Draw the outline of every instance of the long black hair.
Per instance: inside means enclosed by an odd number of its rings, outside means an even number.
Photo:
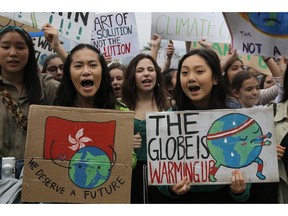
[[[79,44],[73,48],[67,58],[64,64],[64,73],[58,89],[54,103],[56,105],[73,107],[75,99],[77,94],[76,89],[71,79],[70,68],[72,61],[73,56],[76,51],[87,48],[97,53],[98,55],[102,70],[101,82],[98,90],[94,98],[94,108],[115,109],[115,105],[117,104],[115,94],[114,96],[113,89],[111,83],[111,78],[104,58],[101,52],[95,47],[89,44]]]
[[[173,78],[174,73],[177,73],[177,69],[173,68],[169,68],[169,69],[164,70],[162,73],[165,85],[168,91],[171,95],[173,94],[173,90],[174,88],[172,80]]]
[[[23,79],[26,90],[28,94],[29,105],[30,104],[40,104],[41,94],[42,94],[42,90],[39,77],[38,74],[38,64],[35,55],[35,51],[34,47],[33,42],[30,36],[23,28],[16,26],[6,26],[0,30],[0,41],[4,35],[10,32],[17,32],[24,39],[29,51],[29,54],[27,63],[24,68],[24,72]],[[1,72],[1,65],[0,67],[0,74]]]
[[[135,84],[135,80],[136,69],[139,62],[143,59],[149,59],[153,63],[156,73],[156,77],[157,83],[154,88],[153,91],[153,96],[156,102],[159,111],[165,110],[169,109],[171,105],[168,99],[169,99],[169,94],[165,87],[164,81],[161,72],[161,68],[159,67],[157,63],[152,56],[147,54],[141,53],[134,57],[130,62],[127,68],[126,76],[125,77],[122,87],[122,100],[127,106],[130,110],[135,110],[138,98],[136,89]]]
[[[220,62],[219,58],[215,52],[211,50],[207,49],[193,49],[184,55],[181,59],[178,65],[177,78],[176,85],[174,89],[173,95],[176,102],[176,106],[172,109],[177,110],[190,110],[199,109],[191,101],[184,92],[181,86],[180,79],[180,74],[183,62],[187,58],[194,55],[197,55],[203,59],[211,69],[213,77],[218,81],[217,85],[213,85],[213,87],[211,91],[211,95],[208,109],[217,109],[226,108],[226,89],[224,83],[223,77],[221,71]]]

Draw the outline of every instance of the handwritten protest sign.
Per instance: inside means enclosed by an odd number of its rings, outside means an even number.
[[[127,111],[58,107],[31,105],[29,112],[29,119],[25,152],[23,186],[21,199],[25,202],[89,203],[130,203],[131,177],[132,172],[133,130],[133,126],[134,112]]]
[[[236,48],[238,53],[242,53],[265,56],[279,57],[282,55],[288,56],[288,45],[287,41],[288,37],[288,12],[269,13],[265,12],[261,13],[248,12],[246,13],[224,13],[224,16],[232,36],[232,43],[234,48]]]
[[[182,178],[187,175],[192,184],[231,184],[232,169],[240,169],[244,175],[247,182],[277,182],[279,178],[275,139],[274,138],[273,115],[272,108],[263,107],[259,108],[226,110],[192,111],[146,113],[147,129],[147,151],[148,183],[151,185],[171,185],[181,181]]]
[[[90,43],[91,39],[91,36],[95,14],[87,12],[28,12],[23,12],[7,13],[1,12],[0,15],[17,21],[33,27],[37,29],[41,29],[41,28],[45,23],[49,23],[58,30],[61,37],[64,37],[74,41],[85,43]]]
[[[160,13],[152,13],[152,17],[151,34],[155,33],[160,34],[162,38],[167,39],[187,41],[199,41],[203,38],[210,42],[230,43],[231,41],[230,35],[224,19],[222,13],[168,13],[164,12]]]
[[[123,58],[128,56],[132,56],[136,55],[140,53],[135,15],[134,13],[127,13],[114,13],[96,14],[94,22],[93,32],[91,42],[91,44],[98,48],[107,56],[112,56],[112,58]]]
[[[242,60],[243,64],[252,68],[258,71],[263,74],[270,75],[271,75],[271,72],[261,56],[254,55],[248,54],[247,55],[243,54],[239,54],[238,57],[238,58]],[[212,43],[212,48],[218,55],[220,57],[226,56],[229,50],[229,44],[219,43]],[[194,48],[201,48],[201,47],[198,42],[192,42],[191,46]]]

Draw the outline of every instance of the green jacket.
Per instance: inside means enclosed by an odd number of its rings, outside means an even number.
[[[26,138],[26,134],[14,120],[4,104],[0,100],[0,158],[10,156],[16,159],[24,159],[24,154]],[[41,102],[42,105],[52,105],[54,100],[59,83],[58,81],[54,80],[52,76],[47,74],[39,74],[40,81],[42,89],[42,93]],[[0,81],[3,81],[4,87],[15,101],[18,102],[19,107],[28,118],[29,106],[28,97],[25,86],[21,95],[20,95],[14,85],[3,78],[0,73]]]

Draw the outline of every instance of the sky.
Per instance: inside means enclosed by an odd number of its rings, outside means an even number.
[[[185,0],[163,1],[147,0],[143,1],[139,0],[84,0],[78,1],[72,0],[50,0],[45,2],[45,3],[38,0],[28,0],[29,4],[23,4],[23,0],[15,0],[11,1],[5,1],[5,4],[2,4],[0,11],[5,12],[9,11],[12,12],[19,11],[26,12],[61,11],[65,12],[78,11],[112,12],[116,11],[139,12],[181,12],[234,12],[261,12],[259,11],[282,12],[287,11],[288,2],[285,0],[233,0],[204,0],[200,1],[196,0]]]
[[[150,42],[151,30],[151,26],[147,25],[147,23],[151,23],[151,13],[149,12],[137,12],[136,14],[135,12],[135,17],[137,25],[138,36],[139,42],[139,47],[142,48],[142,47],[147,45],[148,42]]]

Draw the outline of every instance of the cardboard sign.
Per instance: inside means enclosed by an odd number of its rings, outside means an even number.
[[[22,201],[27,202],[94,203],[130,203],[130,197],[132,166],[134,112],[126,111],[74,108],[49,106],[31,105],[29,112],[28,131],[26,143],[24,169],[22,196]]]
[[[261,13],[257,12],[247,12],[245,13],[224,13],[225,20],[230,31],[232,36],[232,44],[234,48],[236,48],[238,53],[242,53],[265,56],[278,57],[282,55],[288,56],[288,46],[287,42],[288,36],[288,12],[278,12],[274,13],[266,12]]]
[[[148,184],[153,185],[173,185],[182,180],[184,176],[188,176],[191,184],[231,184],[232,172],[235,169],[240,169],[244,176],[246,182],[275,182],[279,181],[278,167],[275,139],[272,107],[242,109],[198,111],[165,112],[151,113],[146,113],[147,129],[147,150]]]

